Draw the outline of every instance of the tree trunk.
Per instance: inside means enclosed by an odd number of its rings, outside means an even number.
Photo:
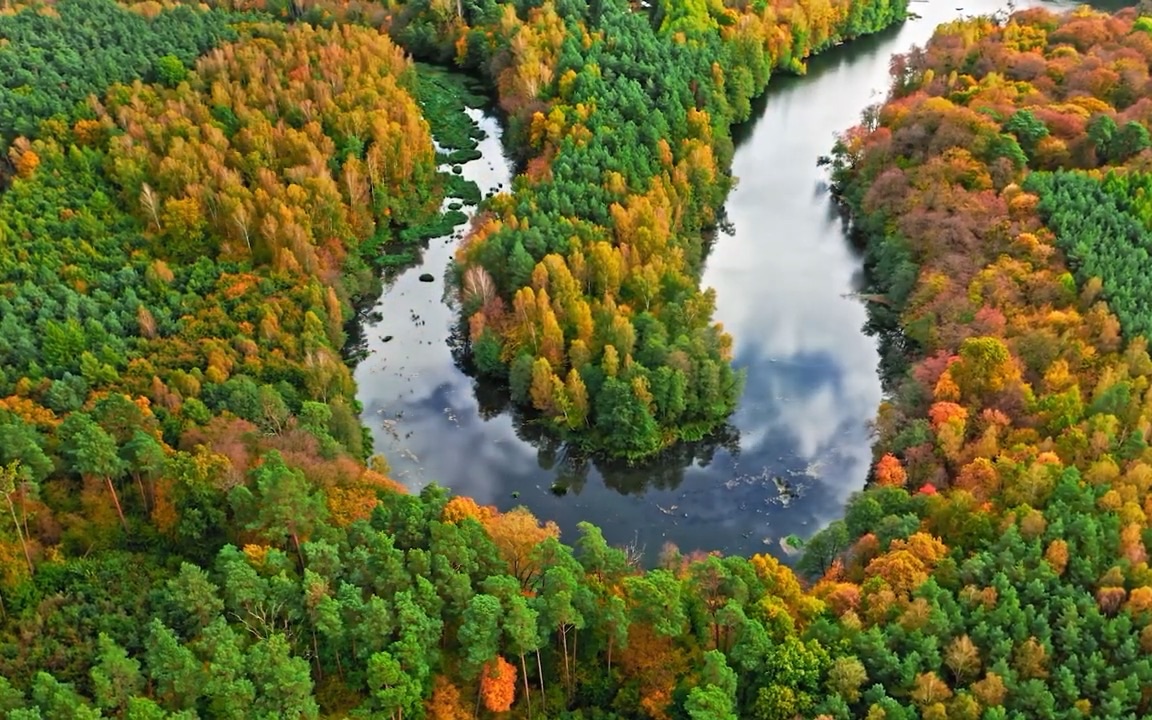
[[[133,473],[135,479],[138,487],[142,502],[142,505],[146,515],[149,513],[148,501],[142,478],[140,473]]]
[[[562,625],[560,629],[560,635],[562,640],[565,671],[565,681],[566,693],[570,700],[571,697],[571,692],[570,669],[566,638],[566,626]]]
[[[28,518],[26,505],[27,491],[26,487],[20,492],[21,512],[21,518],[23,525],[24,538],[30,537],[30,533],[28,529]]]
[[[22,547],[30,573],[34,573],[34,568],[24,531],[15,512],[15,509],[10,494],[5,494],[5,498],[7,502],[14,524],[16,530],[21,543]]]
[[[105,476],[106,485],[111,495],[117,513],[122,526],[126,532],[128,530],[125,517],[122,508],[118,495],[113,483],[111,476]]]
[[[305,566],[305,561],[302,553],[301,544],[297,533],[294,531],[290,534],[296,549],[300,563],[301,571]]]
[[[526,665],[525,661],[524,654],[520,652],[520,656],[522,667],[522,673],[525,691],[525,697],[527,702],[529,719],[531,719],[532,713],[531,707],[530,692],[527,677]]]
[[[477,681],[478,683],[476,700],[474,710],[474,718],[478,717],[478,713],[480,705],[482,692],[482,678],[478,677]],[[482,668],[481,673],[485,672]]]
[[[537,648],[536,653],[539,677],[542,694],[542,709],[546,714],[546,692],[544,676],[542,668],[541,658],[539,648]]]
[[[610,635],[608,640],[607,659],[607,668],[609,675],[611,674],[612,658],[612,654],[614,642],[614,635]]]

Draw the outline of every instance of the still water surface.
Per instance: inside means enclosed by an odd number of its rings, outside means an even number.
[[[727,431],[709,443],[679,447],[644,468],[607,467],[569,456],[563,447],[525,426],[507,409],[503,392],[465,375],[453,353],[456,314],[445,291],[445,274],[460,234],[432,241],[421,263],[390,282],[363,331],[370,354],[355,370],[365,419],[397,480],[416,491],[432,480],[501,509],[526,504],[539,518],[556,521],[569,542],[575,538],[575,524],[584,519],[601,526],[610,543],[643,545],[650,560],[668,540],[684,549],[782,553],[781,540],[791,534],[807,537],[840,515],[850,494],[863,486],[871,456],[869,425],[881,398],[875,341],[862,332],[866,308],[850,295],[863,284],[861,258],[849,244],[816,159],[830,150],[836,134],[857,122],[864,108],[883,99],[890,55],[927,41],[936,25],[963,15],[994,12],[1004,6],[995,0],[933,0],[909,5],[921,17],[874,37],[858,40],[812,60],[805,78],[777,77],[754,108],[754,119],[738,129],[733,171],[740,181],[726,203],[729,231],[719,235],[707,262],[703,283],[718,290],[717,318],[733,336],[735,364],[747,371],[746,391]],[[470,111],[488,136],[480,147],[484,157],[464,166],[464,174],[486,193],[510,185],[511,167],[502,154],[499,123],[479,111]],[[434,283],[419,282],[421,273],[432,273]]]

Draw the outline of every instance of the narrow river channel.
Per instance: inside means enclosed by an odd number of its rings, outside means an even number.
[[[734,337],[735,364],[747,370],[747,386],[728,433],[713,442],[680,448],[644,468],[604,467],[569,456],[561,446],[518,422],[500,390],[478,383],[457,367],[450,342],[456,316],[445,295],[445,272],[461,233],[432,241],[421,263],[390,283],[363,329],[370,355],[357,367],[356,377],[366,422],[396,479],[415,491],[433,481],[503,509],[526,504],[539,518],[558,522],[564,538],[574,540],[578,521],[597,523],[610,543],[641,545],[652,560],[667,541],[689,550],[783,553],[781,541],[792,533],[806,538],[840,515],[850,494],[863,487],[871,457],[869,424],[881,399],[875,340],[862,332],[867,311],[852,295],[863,283],[861,259],[849,244],[816,160],[831,149],[835,135],[857,122],[863,109],[884,99],[890,55],[927,41],[936,25],[964,15],[994,12],[1004,6],[996,0],[933,0],[909,5],[919,18],[874,37],[857,40],[812,60],[806,77],[777,77],[754,108],[754,119],[738,129],[734,172],[740,181],[727,202],[728,231],[719,234],[707,262],[703,283],[718,290],[718,319]],[[478,111],[471,111],[489,137],[481,144],[482,158],[464,165],[464,175],[486,192],[509,185],[511,168],[503,156],[498,122]],[[418,281],[423,272],[434,276],[432,284]]]

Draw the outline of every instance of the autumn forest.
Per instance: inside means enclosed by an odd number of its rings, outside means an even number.
[[[432,485],[415,494],[394,479],[363,424],[346,346],[357,310],[381,294],[381,277],[413,263],[427,240],[447,235],[477,205],[449,277],[470,362],[548,433],[590,454],[634,464],[718,431],[738,405],[744,381],[701,275],[732,179],[733,131],[777,75],[804,75],[809,58],[905,21],[905,0],[412,0],[36,0],[8,4],[0,15],[0,717],[19,719],[511,718],[692,720],[1134,718],[1152,715],[1152,355],[1152,5],[1118,11],[1030,9],[942,24],[927,44],[891,58],[888,94],[827,150],[832,189],[866,258],[869,332],[879,338],[885,399],[876,412],[873,469],[840,518],[807,539],[797,561],[665,550],[651,568],[586,522],[572,538],[520,507],[502,511]],[[488,104],[501,118],[519,173],[510,188],[488,197],[448,168],[475,157],[479,135],[463,109]]]

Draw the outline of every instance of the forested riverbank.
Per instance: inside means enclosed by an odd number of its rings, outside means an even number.
[[[678,441],[700,440],[726,421],[741,393],[742,377],[731,368],[731,338],[713,320],[715,296],[699,287],[706,234],[730,187],[731,125],[749,118],[751,99],[763,92],[774,71],[802,72],[804,59],[845,39],[875,32],[903,19],[905,3],[698,4],[656,3],[651,16],[622,2],[528,6],[520,18],[509,5],[473,4],[461,15],[448,12],[400,13],[393,33],[417,53],[454,60],[492,79],[526,168],[511,193],[497,197],[458,252],[462,307],[467,318],[473,361],[481,373],[508,380],[513,401],[536,410],[549,428],[589,451],[630,461],[649,457]]]
[[[1152,55],[1152,24],[1143,7],[1108,16],[1084,7],[1063,16],[1034,8],[997,21],[983,17],[942,26],[929,44],[893,61],[893,94],[839,141],[834,162],[836,184],[864,236],[878,294],[872,324],[883,340],[889,400],[880,407],[874,479],[879,486],[852,503],[845,518],[813,541],[813,548],[848,547],[843,564],[833,563],[825,581],[865,582],[824,596],[845,592],[839,637],[849,636],[870,677],[896,698],[904,687],[923,717],[1137,717],[1148,713],[1151,587],[1147,561],[1149,360],[1145,337],[1148,308],[1141,292],[1148,269],[1145,173],[1150,155],[1148,62]],[[916,552],[912,539],[929,535],[935,551]],[[881,569],[887,586],[867,581],[871,569]]]
[[[1149,713],[1152,589],[1146,553],[1149,472],[1145,280],[1152,22],[1138,10],[970,19],[942,27],[929,45],[893,61],[893,95],[837,144],[833,180],[866,239],[891,399],[880,408],[874,487],[851,500],[844,519],[813,538],[799,567],[810,588],[772,557],[683,556],[671,547],[648,572],[586,524],[570,546],[525,510],[499,512],[431,486],[419,495],[400,493],[365,445],[348,370],[339,356],[353,300],[378,292],[378,273],[459,216],[440,216],[443,197],[476,191],[437,172],[436,131],[448,160],[470,158],[472,127],[376,24],[424,59],[459,62],[493,82],[527,164],[512,192],[494,198],[457,259],[477,364],[507,376],[521,399],[609,454],[638,458],[676,439],[699,435],[727,413],[737,384],[699,279],[700,237],[727,189],[728,131],[775,69],[793,69],[810,52],[900,18],[905,8],[882,3],[660,4],[649,15],[617,3],[183,6],[66,0],[0,16],[1,132],[7,150],[0,218],[0,709],[11,718],[515,717],[701,719],[1139,717]],[[86,59],[61,47],[93,48]]]
[[[377,274],[459,217],[438,215],[443,196],[476,193],[435,166],[468,157],[470,128],[457,107],[371,23],[391,20],[399,37],[412,41],[396,20],[410,10],[314,4],[113,4],[104,0],[63,0],[55,4],[15,9],[1,19],[6,154],[0,210],[0,355],[0,485],[7,517],[0,542],[0,708],[7,717],[229,717],[458,716],[509,709],[527,716],[599,714],[664,716],[673,706],[702,717],[735,703],[733,672],[710,638],[720,626],[690,613],[719,611],[693,598],[692,572],[731,577],[750,598],[772,597],[776,616],[805,602],[793,576],[773,559],[667,559],[667,569],[645,573],[586,527],[575,551],[557,542],[555,529],[522,511],[498,513],[431,488],[418,497],[399,493],[379,459],[369,463],[349,373],[339,354],[353,302],[378,291]],[[687,194],[698,169],[716,179],[708,109],[721,102],[720,90],[696,82],[678,106],[695,124],[659,143],[672,157],[665,189]],[[523,51],[519,25],[553,8],[492,8],[512,25],[490,28],[495,57]],[[644,31],[663,62],[695,43],[687,27]],[[533,115],[508,107],[531,143],[530,121],[551,99],[504,93],[530,101]],[[639,32],[646,18],[619,6],[610,11]],[[627,62],[629,52],[599,49],[602,63]],[[616,390],[632,399],[645,385],[630,379]],[[800,681],[814,703],[818,673]],[[709,681],[700,685],[693,668],[705,659]],[[437,159],[431,131],[437,131],[447,152]],[[585,10],[564,11],[575,30]],[[536,92],[560,87],[522,78]],[[749,679],[745,696],[771,679]],[[448,18],[452,9],[416,8]]]

